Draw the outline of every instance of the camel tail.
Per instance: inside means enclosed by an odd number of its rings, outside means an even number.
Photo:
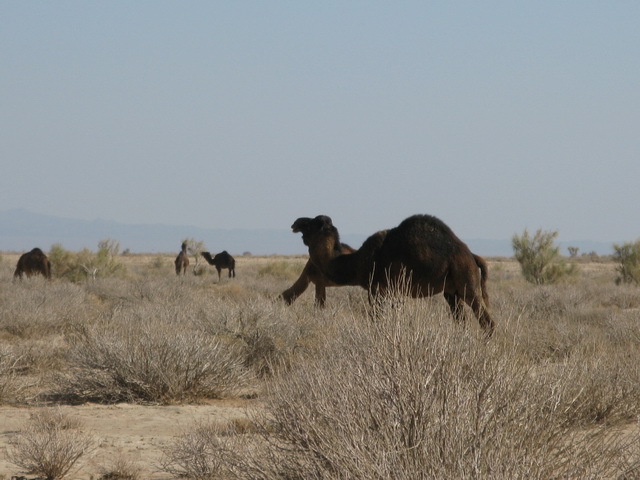
[[[482,296],[486,307],[489,308],[489,299],[486,285],[488,277],[488,269],[487,265],[485,261],[482,257],[473,254],[474,259],[481,273],[481,286]]]

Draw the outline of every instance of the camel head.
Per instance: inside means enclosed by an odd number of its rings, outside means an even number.
[[[333,225],[330,217],[324,215],[320,215],[314,218],[303,217],[299,218],[292,224],[291,228],[294,233],[302,232],[303,243],[308,246],[310,241],[318,235],[320,234],[324,236],[337,236],[337,230]]]

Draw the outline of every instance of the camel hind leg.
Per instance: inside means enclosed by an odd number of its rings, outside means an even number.
[[[487,307],[482,297],[475,296],[470,302],[467,302],[474,312],[475,316],[476,316],[481,327],[484,331],[487,337],[490,337],[493,333],[495,325],[490,315]]]
[[[455,320],[460,323],[464,320],[464,311],[463,307],[465,303],[469,306],[478,320],[480,326],[484,331],[488,338],[492,335],[494,328],[494,323],[489,313],[488,308],[484,300],[483,292],[480,288],[472,289],[471,293],[467,285],[462,290],[462,294],[457,290],[453,292],[444,292],[444,296],[448,303]]]
[[[464,303],[460,297],[455,293],[444,293],[444,296],[450,308],[452,316],[457,323],[461,324],[464,320],[464,314],[463,305]]]

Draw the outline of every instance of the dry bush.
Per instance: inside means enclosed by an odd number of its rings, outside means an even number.
[[[250,368],[260,377],[270,375],[274,369],[287,369],[302,352],[303,345],[309,347],[314,344],[314,338],[319,331],[318,319],[312,312],[307,310],[297,315],[295,310],[287,308],[283,303],[257,298],[240,301],[219,300],[204,314],[200,315],[198,322],[204,330],[214,335],[225,335],[237,341],[243,353],[245,365]]]
[[[236,457],[232,454],[234,441],[231,437],[238,433],[231,428],[211,422],[196,423],[179,436],[173,444],[166,446],[163,450],[163,456],[160,463],[161,469],[177,478],[187,478],[195,480],[214,480],[222,478],[231,478],[233,469],[233,462],[229,460]]]
[[[56,376],[52,395],[74,401],[98,401],[102,402],[139,401],[164,403],[226,396],[245,387],[250,377],[243,365],[242,358],[236,348],[200,331],[188,329],[184,325],[155,323],[152,318],[137,318],[131,316],[124,322],[109,322],[91,327],[70,337],[69,370]]]
[[[184,456],[184,465],[173,462],[175,474],[206,475],[209,470],[240,478],[614,478],[637,467],[638,454],[629,453],[615,427],[640,415],[640,288],[614,285],[615,268],[591,275],[584,264],[576,282],[549,287],[525,283],[514,261],[491,270],[489,290],[497,332],[487,344],[469,312],[466,328],[455,325],[441,296],[423,300],[395,299],[379,306],[380,317],[371,317],[364,289],[348,287],[329,289],[327,309],[314,309],[311,290],[288,308],[275,298],[290,282],[277,276],[257,274],[265,259],[243,259],[236,279],[218,284],[205,276],[177,278],[170,267],[165,277],[130,268],[128,278],[101,278],[80,285],[37,278],[12,283],[10,269],[0,270],[0,337],[5,343],[5,377],[19,385],[27,381],[48,382],[44,393],[60,400],[175,402],[270,391],[263,417],[255,419],[259,432],[212,432],[204,448],[194,439],[183,449],[199,452],[200,460]],[[24,403],[27,393],[7,393]],[[102,475],[119,473],[115,465]]]
[[[97,309],[86,291],[80,286],[65,282],[51,282],[39,277],[31,277],[28,281],[14,282],[11,286],[10,294],[6,293],[2,295],[0,322],[0,331],[19,338],[41,338],[62,333],[80,323],[85,323],[96,317]]]
[[[269,262],[259,267],[257,273],[259,277],[272,277],[289,281],[297,279],[304,267],[304,262],[294,262],[284,259],[280,259]]]
[[[571,364],[535,365],[509,337],[485,342],[472,327],[468,331],[454,325],[441,309],[425,310],[429,302],[392,302],[374,322],[360,315],[338,319],[342,326],[341,334],[325,345],[324,352],[281,378],[271,389],[268,449],[261,457],[247,450],[240,465],[234,464],[236,474],[242,478],[567,478],[612,478],[631,445],[613,434],[601,420],[623,418],[625,408],[638,399],[637,366],[629,383],[621,374],[640,356],[636,353],[619,364],[615,358],[598,377],[592,374],[604,364],[602,355],[587,362],[577,352]]]
[[[24,362],[22,357],[16,353],[10,345],[0,344],[0,404],[13,403],[17,401],[23,394],[27,387],[19,377],[19,371],[23,368]]]
[[[62,413],[58,410],[42,409],[32,413],[28,423],[25,428],[13,437],[7,456],[10,461],[27,472],[40,476],[47,480],[55,480],[64,478],[71,470],[79,459],[94,448],[95,443],[93,437],[82,430],[82,423]]]
[[[110,463],[105,463],[99,467],[100,476],[97,480],[138,480],[141,476],[142,470],[141,466],[134,461],[121,454],[112,459]]]

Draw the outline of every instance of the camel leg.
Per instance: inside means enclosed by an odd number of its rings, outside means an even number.
[[[460,297],[455,293],[444,293],[444,296],[448,303],[454,320],[458,323],[463,323],[464,319],[463,303]]]
[[[489,337],[492,335],[494,328],[494,323],[482,298],[479,294],[469,299],[465,299],[466,303],[470,306],[478,320],[481,327],[484,331],[486,336]]]
[[[296,280],[292,286],[281,293],[280,297],[289,305],[293,303],[307,288],[310,282],[309,277],[304,270],[297,280]]]
[[[322,308],[325,306],[326,298],[326,288],[325,286],[320,284],[321,283],[316,283],[315,286],[315,305],[320,308]]]
[[[221,280],[221,268],[220,268],[216,266],[216,268],[219,278],[219,284]]]
[[[481,327],[484,331],[486,336],[489,337],[493,334],[494,323],[481,295],[479,292],[475,295],[468,295],[462,298],[462,299],[455,294],[444,294],[453,312],[452,304],[450,298],[453,297],[458,298],[458,308],[462,313],[462,306],[463,302],[470,306],[477,319]]]

